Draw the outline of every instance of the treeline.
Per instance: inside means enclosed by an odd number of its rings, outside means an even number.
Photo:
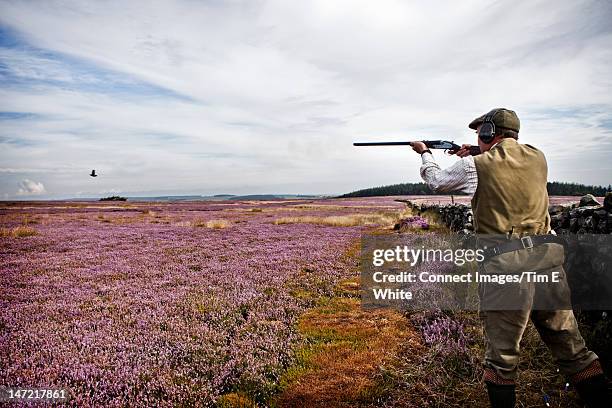
[[[447,195],[452,194],[447,192],[443,193],[435,193],[424,183],[420,182],[418,183],[404,183],[370,188],[359,190],[339,196],[342,198],[357,197],[388,196],[411,195]],[[547,185],[549,195],[581,196],[589,193],[595,196],[604,196],[608,191],[612,191],[612,186],[605,187],[599,186],[590,186],[576,183],[556,182],[549,182]],[[460,195],[463,193],[451,193]]]
[[[108,197],[100,198],[99,201],[127,201],[127,199],[126,197],[116,196],[110,196]]]
[[[388,196],[409,195],[430,195],[439,194],[432,191],[425,183],[420,182],[418,183],[405,183],[383,186],[364,189],[345,194],[340,196],[341,198],[356,197]],[[440,193],[440,195],[448,195],[448,193]]]
[[[576,183],[556,182],[549,182],[547,186],[548,191],[549,195],[558,195],[577,196],[587,194],[592,194],[595,196],[605,196],[606,193],[612,191],[612,185],[608,185],[608,187],[598,186],[590,186]]]

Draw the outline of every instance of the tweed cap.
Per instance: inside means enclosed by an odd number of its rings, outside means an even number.
[[[503,128],[519,132],[520,128],[520,122],[518,117],[514,111],[507,109],[503,108],[499,108],[495,115],[493,116],[492,120],[496,128]],[[488,113],[486,113],[475,119],[469,124],[469,128],[476,130],[479,125],[483,123],[485,118]]]

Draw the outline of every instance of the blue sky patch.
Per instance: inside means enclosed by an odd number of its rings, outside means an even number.
[[[0,24],[0,86],[14,89],[40,87],[56,87],[65,90],[105,94],[129,99],[148,98],[174,99],[192,102],[191,98],[161,87],[139,80],[129,75],[102,68],[86,61],[63,54],[37,48],[30,45],[13,30],[6,26]]]
[[[3,120],[13,120],[26,119],[30,119],[35,117],[39,115],[27,112],[6,112],[0,111],[0,121]]]

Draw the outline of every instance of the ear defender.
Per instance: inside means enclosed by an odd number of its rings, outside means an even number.
[[[499,109],[494,109],[488,113],[485,117],[481,126],[478,133],[478,136],[481,141],[486,144],[490,143],[495,137],[495,125],[493,121],[493,118]]]

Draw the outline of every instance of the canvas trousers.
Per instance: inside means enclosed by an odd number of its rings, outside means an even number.
[[[520,353],[520,341],[530,320],[549,349],[561,373],[570,377],[585,369],[598,359],[597,355],[588,349],[580,333],[577,322],[571,307],[571,296],[563,267],[564,255],[562,245],[548,244],[529,252],[521,251],[501,255],[481,265],[481,273],[490,274],[519,274],[523,271],[536,271],[539,276],[547,276],[551,279],[548,284],[528,282],[497,284],[479,283],[480,309],[480,317],[483,324],[486,346],[484,361],[485,375],[494,376],[490,381],[500,383],[513,383],[517,376],[517,369]],[[553,282],[552,275],[556,275],[557,281]]]
[[[587,367],[599,357],[593,352],[588,350],[580,333],[572,310],[554,310],[550,311],[538,310],[533,311],[521,310],[502,311],[498,310],[480,311],[480,314],[484,328],[486,343],[484,362],[485,368],[492,369],[500,378],[513,382],[516,378],[520,352],[519,344],[530,318],[541,338],[548,347],[561,373],[569,378]]]

